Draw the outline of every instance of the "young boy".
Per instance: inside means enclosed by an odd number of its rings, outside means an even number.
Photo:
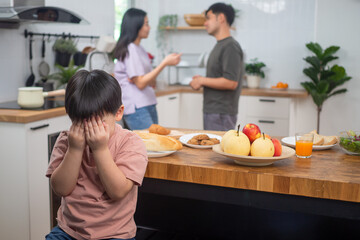
[[[59,136],[53,150],[46,176],[50,178],[51,187],[62,199],[57,215],[58,226],[53,229],[46,237],[47,240],[56,239],[133,239],[136,234],[136,227],[133,216],[136,208],[138,186],[142,183],[147,164],[147,155],[144,143],[136,134],[122,128],[116,122],[122,119],[124,107],[121,100],[121,89],[116,79],[105,72],[100,70],[89,71],[83,70],[76,73],[70,80],[66,88],[65,103],[66,111],[72,121],[72,125],[69,131],[62,132]]]

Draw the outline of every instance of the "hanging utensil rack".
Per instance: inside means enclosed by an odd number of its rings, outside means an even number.
[[[24,37],[27,38],[29,36],[46,36],[50,38],[50,37],[54,37],[71,38],[83,38],[98,39],[99,37],[100,36],[88,35],[74,35],[70,33],[66,34],[64,32],[60,34],[52,33],[40,33],[29,31],[25,29],[24,32]]]

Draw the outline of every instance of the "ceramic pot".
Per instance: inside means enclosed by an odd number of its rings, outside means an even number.
[[[260,84],[261,77],[257,75],[247,75],[247,84],[248,88],[259,88]]]

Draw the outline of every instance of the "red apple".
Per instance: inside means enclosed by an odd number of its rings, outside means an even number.
[[[272,141],[274,145],[275,151],[273,156],[275,157],[277,156],[281,156],[282,152],[282,146],[279,140],[274,138],[270,140]]]
[[[261,132],[259,127],[255,124],[249,123],[250,124],[246,124],[243,129],[242,132],[249,138],[250,142],[251,143],[261,136]]]

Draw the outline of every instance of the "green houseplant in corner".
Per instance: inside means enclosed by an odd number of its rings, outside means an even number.
[[[327,99],[333,96],[339,94],[344,93],[348,90],[344,88],[336,90],[337,87],[343,84],[351,79],[351,77],[347,76],[345,69],[341,66],[337,65],[329,66],[329,62],[339,58],[333,55],[341,48],[338,46],[331,46],[323,50],[321,46],[317,43],[310,42],[305,46],[315,55],[304,58],[305,61],[311,65],[310,67],[304,69],[303,72],[312,81],[302,82],[300,83],[311,96],[314,102],[317,107],[317,131],[319,134],[320,122],[320,114],[322,110],[323,104]]]
[[[260,84],[260,80],[265,77],[265,72],[261,69],[266,66],[263,62],[258,61],[258,59],[256,58],[254,59],[250,59],[251,63],[246,63],[245,68],[246,75],[247,81],[247,86],[250,88],[258,88]]]
[[[77,51],[77,49],[74,41],[70,38],[68,39],[64,38],[60,38],[56,40],[53,46],[53,50],[54,50],[56,54],[55,59],[56,64],[66,67],[68,66],[70,61],[71,55],[75,54]]]

